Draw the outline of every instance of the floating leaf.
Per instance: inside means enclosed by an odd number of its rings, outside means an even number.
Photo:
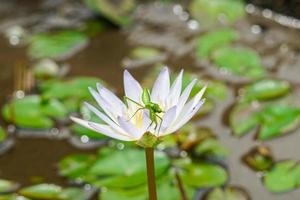
[[[185,184],[190,186],[199,188],[206,187],[212,187],[224,185],[228,178],[228,175],[226,171],[221,167],[217,165],[213,164],[205,163],[194,163],[186,166],[184,166],[184,171],[182,174],[182,179]]]
[[[61,193],[59,195],[59,199],[66,200],[87,200],[88,198],[87,194],[85,194],[83,190],[78,188],[67,188],[63,189]]]
[[[59,199],[59,195],[61,194],[62,190],[63,189],[59,186],[52,184],[40,184],[38,185],[30,186],[22,189],[18,192],[22,195],[29,198],[38,199],[48,200]]]
[[[38,129],[51,128],[54,124],[51,118],[60,119],[67,117],[67,112],[63,105],[59,101],[55,99],[43,100],[40,96],[36,95],[30,95],[32,96],[27,96],[22,99],[16,99],[10,102],[4,106],[3,111],[3,116],[6,121],[12,122],[21,127],[26,128],[34,128]]]
[[[35,76],[36,77],[41,79],[57,77],[58,76],[60,71],[60,67],[54,61],[50,59],[42,59],[33,66],[33,72]]]
[[[131,21],[130,16],[131,13],[135,7],[135,1],[133,0],[114,1],[104,0],[84,0],[85,3],[92,9],[98,12],[113,23],[120,26],[125,26],[129,25]]]
[[[58,60],[66,59],[79,51],[89,41],[86,35],[80,32],[76,31],[59,31],[52,33],[40,33],[33,36],[30,41],[28,52],[29,56],[34,59],[47,58]]]
[[[9,194],[5,195],[0,195],[0,200],[31,200],[27,198],[26,197],[15,194]]]
[[[263,182],[267,189],[272,192],[286,192],[294,189],[300,186],[300,165],[296,163],[297,162],[290,160],[286,160],[288,161],[283,161],[275,164],[275,165],[270,171],[266,173],[264,178],[264,182]]]
[[[64,176],[66,176],[70,178],[80,178],[81,176],[82,175],[86,173],[86,172],[94,162],[95,161],[95,157],[93,155],[81,154],[74,154],[76,155],[71,155],[66,157],[62,160],[59,162],[59,166],[60,174]]]
[[[279,104],[272,104],[270,105],[265,107],[262,111],[257,114],[257,117],[261,125],[258,136],[259,139],[264,140],[272,138],[276,136],[284,134],[290,131],[295,129],[299,124],[300,120],[300,109],[296,107]]]
[[[6,133],[2,127],[0,125],[0,143],[4,141],[6,138]]]
[[[134,187],[141,184],[146,183],[146,169],[144,152],[140,150],[134,149],[129,149],[124,151],[106,151],[99,155],[99,159],[95,163],[89,170],[89,175],[98,176],[106,176],[108,177],[101,180],[97,180],[95,184],[108,187],[119,188],[125,188]],[[155,153],[156,173],[157,178],[168,169],[169,165],[169,161],[164,153],[157,152]],[[114,163],[120,163],[117,165]]]
[[[229,73],[239,76],[251,78],[257,78],[261,77],[265,74],[265,70],[262,66],[260,58],[258,54],[254,51],[250,49],[234,47],[225,46],[217,49],[213,52],[212,57],[213,60],[216,65],[221,69]]]
[[[152,58],[158,56],[160,53],[160,51],[154,48],[146,47],[139,47],[135,48],[131,51],[130,56],[135,59],[143,59]]]
[[[191,16],[201,22],[204,26],[208,26],[215,25],[220,20],[221,22],[230,23],[234,22],[245,15],[244,6],[244,5],[243,1],[237,0],[192,0],[189,6],[189,10],[191,14]]]
[[[244,156],[243,155],[243,160],[248,166],[257,171],[263,171],[267,170],[271,168],[273,164],[273,158],[271,154],[271,150],[267,147],[263,146],[259,146],[253,149],[248,153]]]
[[[238,188],[232,187],[226,187],[225,189],[219,188],[215,188],[209,192],[206,196],[204,200],[250,200],[250,199],[247,193],[244,191]]]
[[[247,133],[251,130],[256,127],[258,123],[258,119],[255,114],[257,112],[257,108],[247,104],[239,104],[235,106],[231,112],[229,118],[230,126],[232,129],[234,134],[238,136],[241,136]]]
[[[242,96],[244,101],[261,100],[266,100],[282,96],[286,94],[290,91],[291,86],[290,85],[287,81],[276,80],[268,79],[263,79],[247,86],[242,89]]]
[[[228,29],[223,29],[221,30],[210,32],[200,37],[197,41],[196,51],[196,55],[201,59],[202,58],[208,58],[209,56],[213,51],[216,48],[227,44],[238,39],[238,34],[234,30]]]
[[[262,140],[266,140],[277,136],[285,134],[290,131],[295,129],[299,125],[300,119],[300,108],[293,106],[285,105],[281,103],[272,103],[274,104],[267,105],[261,108],[254,108],[253,106],[246,104],[241,104],[236,106],[232,111],[230,115],[230,125],[233,130],[233,133],[239,136],[243,135],[247,133],[251,130],[259,125],[258,135],[258,139]]]
[[[221,158],[223,158],[228,155],[228,149],[223,146],[217,139],[213,138],[207,138],[198,145],[197,146],[195,150],[196,154],[202,156],[215,156]]]
[[[18,184],[12,181],[1,179],[0,180],[0,194],[3,193],[9,193],[15,191],[19,186]]]

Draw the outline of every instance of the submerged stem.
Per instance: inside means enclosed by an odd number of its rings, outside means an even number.
[[[147,167],[148,186],[148,192],[149,200],[157,200],[156,186],[155,173],[154,156],[154,149],[152,148],[145,148],[146,161]]]

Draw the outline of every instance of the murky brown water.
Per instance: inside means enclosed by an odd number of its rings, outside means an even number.
[[[43,181],[48,182],[66,185],[67,181],[57,175],[57,170],[56,165],[59,160],[70,153],[83,152],[92,152],[93,150],[86,151],[77,149],[64,140],[57,140],[29,138],[16,138],[14,147],[8,152],[0,156],[0,177],[17,181],[25,185],[30,184],[37,177],[43,177]],[[253,141],[253,133],[241,138],[232,137],[229,128],[225,125],[220,117],[234,101],[235,95],[231,89],[229,97],[226,101],[217,105],[213,114],[205,118],[198,122],[199,125],[212,127],[213,131],[218,135],[222,143],[230,149],[230,154],[226,162],[228,163],[230,175],[230,184],[240,186],[246,189],[250,194],[253,200],[296,200],[300,198],[300,190],[275,195],[268,192],[262,185],[259,175],[252,171],[246,166],[241,163],[241,157],[252,148],[260,142]],[[129,46],[126,39],[126,34],[116,29],[112,29],[101,33],[91,41],[87,48],[70,59],[66,62],[71,65],[71,70],[68,76],[86,75],[99,77],[111,85],[122,96],[122,79],[123,69],[121,66],[121,60],[128,54]],[[274,68],[272,76],[278,77],[278,67],[284,64],[284,61],[291,51],[285,52],[281,50],[282,45],[286,45],[290,48],[300,50],[300,45],[297,39],[299,35],[299,31],[288,29],[254,17],[248,20],[255,24],[258,23],[263,26],[273,27],[265,37],[272,36],[270,46],[262,43],[254,37],[252,39],[248,37],[243,40],[244,43],[258,50],[263,56],[263,60],[271,56],[274,63],[270,64],[270,68]],[[12,47],[8,44],[7,40],[1,37],[0,42],[0,105],[2,105],[13,90],[13,66],[19,62],[27,62],[24,48],[16,48]],[[300,129],[292,134],[265,142],[272,150],[276,160],[289,159],[300,160],[299,148],[300,134]],[[174,69],[185,68],[195,71],[203,71],[197,67],[189,53],[179,59],[172,59],[166,62]],[[147,71],[147,67],[131,70],[134,75],[140,80]],[[298,77],[286,76],[294,81],[294,87],[300,82]],[[246,27],[241,23],[238,27],[241,30]],[[227,83],[236,87],[237,86],[229,81]],[[210,72],[204,71],[203,73],[210,75]]]

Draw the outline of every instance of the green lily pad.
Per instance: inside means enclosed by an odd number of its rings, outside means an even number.
[[[271,154],[271,150],[267,147],[263,146],[259,146],[253,149],[243,157],[243,161],[251,168],[257,171],[263,171],[268,170],[272,167],[274,160],[273,161],[273,157]]]
[[[22,196],[15,194],[9,194],[5,195],[0,195],[0,200],[30,200],[30,199],[23,196]]]
[[[189,6],[189,9],[191,16],[201,22],[202,25],[206,26],[210,26],[218,24],[218,22],[232,23],[241,18],[245,15],[244,6],[244,5],[243,1],[239,0],[192,0]]]
[[[136,48],[135,48],[131,51],[130,56],[131,57],[135,59],[143,59],[152,58],[158,56],[160,53],[160,51],[154,48],[146,47],[138,47]]]
[[[251,130],[259,125],[258,135],[258,139],[265,140],[288,133],[288,132],[293,130],[299,126],[300,118],[300,108],[294,106],[286,105],[279,103],[274,103],[265,106],[261,108],[255,110],[252,106],[247,104],[243,104],[236,106],[233,110],[230,115],[230,125],[235,135],[241,136],[247,133]]]
[[[41,96],[35,95],[30,95],[32,96],[27,96],[21,99],[16,99],[10,102],[3,107],[2,113],[5,120],[14,123],[18,126],[25,128],[44,129],[53,127],[54,123],[52,118],[57,119],[62,119],[67,117],[67,111],[60,101],[54,99],[42,100]]]
[[[5,140],[7,136],[6,137],[6,133],[2,127],[0,125],[0,143],[4,141]]]
[[[228,175],[224,168],[220,166],[214,164],[204,163],[194,163],[184,166],[184,170],[182,174],[182,179],[183,181],[186,185],[198,188],[207,187],[212,187],[221,186],[225,184],[228,178]]]
[[[146,174],[146,168],[144,152],[138,149],[131,149],[119,150],[104,148],[100,152],[96,159],[89,156],[80,155],[68,157],[61,161],[59,166],[61,174],[73,179],[80,179],[93,185],[97,187],[105,187],[111,189],[118,189],[131,188],[145,184],[147,183]],[[156,152],[155,154],[156,174],[159,178],[170,166],[169,161],[164,153],[160,152]]]
[[[291,88],[290,84],[286,81],[267,79],[263,79],[252,84],[248,85],[242,89],[242,97],[244,101],[261,100],[265,100],[272,99],[277,97],[281,97],[289,92]]]
[[[266,106],[262,111],[257,114],[258,119],[261,125],[258,136],[259,139],[264,140],[269,139],[276,136],[284,134],[298,127],[300,120],[300,109],[296,107],[279,104],[271,104],[273,105]]]
[[[84,34],[78,31],[59,31],[52,33],[40,33],[33,36],[30,40],[28,52],[29,56],[34,59],[47,58],[55,59],[56,60],[60,60],[68,58],[79,51],[88,41],[88,37]]]
[[[228,153],[228,149],[223,146],[217,139],[213,138],[207,138],[198,145],[197,146],[195,149],[196,154],[202,156],[214,156],[219,158],[223,158],[227,156],[229,152]]]
[[[300,186],[300,165],[296,163],[297,162],[290,160],[286,160],[288,161],[283,161],[275,164],[275,166],[268,172],[265,175],[263,183],[268,190],[272,192],[286,192],[294,189]]]
[[[79,188],[64,188],[60,194],[59,195],[59,199],[66,200],[87,200],[88,198],[87,194],[85,194],[83,190]]]
[[[208,58],[211,53],[218,47],[228,44],[238,39],[239,37],[237,32],[231,29],[226,28],[221,30],[210,32],[200,37],[197,41],[196,51],[196,55],[201,59],[204,58]]]
[[[226,187],[225,189],[219,188],[215,188],[209,192],[206,196],[204,200],[248,200],[250,199],[247,193],[244,191],[238,188],[232,187]]]
[[[53,98],[61,100],[69,112],[77,112],[80,108],[82,104],[83,100],[84,101],[92,100],[92,96],[87,88],[90,87],[96,88],[96,83],[101,83],[101,84],[105,83],[101,80],[96,78],[90,77],[75,77],[77,78],[73,78],[66,81],[56,80],[51,80],[45,81],[40,85],[40,89],[42,93],[42,97],[46,99]]]
[[[212,59],[215,64],[221,69],[231,74],[243,77],[252,78],[257,78],[262,77],[265,73],[265,69],[262,67],[261,60],[258,54],[254,51],[250,49],[234,47],[225,46],[217,49],[212,53]]]
[[[86,171],[90,168],[91,164],[93,164],[95,160],[95,156],[86,154],[74,154],[76,155],[71,155],[66,157],[62,160],[59,162],[59,166],[60,174],[67,177],[72,178],[80,179],[81,175],[86,173]]]
[[[0,194],[3,193],[8,193],[12,192],[18,188],[19,186],[18,184],[12,181],[1,179],[0,180]]]
[[[59,199],[59,196],[63,190],[61,187],[53,184],[40,184],[38,185],[30,186],[22,189],[18,192],[22,195],[29,198],[38,199],[48,200]]]
[[[230,126],[234,134],[238,136],[242,136],[246,134],[251,130],[256,127],[258,123],[258,119],[255,114],[258,110],[258,109],[248,104],[237,104],[230,113],[229,118]]]
[[[108,177],[101,180],[97,180],[96,183],[97,185],[112,188],[127,188],[134,187],[141,184],[146,183],[146,168],[144,152],[140,150],[134,149],[129,149],[124,151],[107,151],[100,153],[99,158],[92,166],[89,171],[89,175],[98,176],[106,176]],[[158,177],[164,173],[168,168],[170,163],[165,154],[161,152],[156,152],[155,154],[156,176]],[[118,165],[114,164],[118,161]],[[130,166],[130,168],[127,167]]]
[[[53,60],[49,59],[42,59],[33,66],[33,72],[36,78],[41,79],[53,78],[58,76],[60,71],[60,69],[59,65],[54,62]]]
[[[131,22],[131,18],[130,16],[135,7],[135,1],[133,0],[113,1],[105,0],[84,0],[85,3],[93,10],[100,13],[103,16],[113,23],[120,26],[126,26],[130,24]]]

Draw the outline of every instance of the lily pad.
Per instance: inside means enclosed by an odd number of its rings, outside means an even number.
[[[69,58],[80,50],[86,45],[88,41],[88,37],[84,34],[78,31],[59,31],[52,33],[40,33],[33,36],[30,40],[28,52],[29,56],[34,59],[49,58],[57,60],[61,60]]]
[[[275,164],[275,166],[268,172],[265,175],[263,183],[268,190],[272,192],[286,192],[295,189],[300,186],[300,165],[296,163],[297,162],[290,160],[286,160],[288,161],[283,161]]]
[[[229,152],[228,153],[228,149],[223,146],[217,139],[213,138],[207,138],[198,145],[197,146],[195,149],[195,153],[199,156],[206,156],[210,157],[211,156],[219,158],[223,158],[227,156]]]
[[[234,187],[227,187],[223,189],[221,188],[215,188],[208,193],[204,199],[205,200],[250,200],[250,199],[248,195],[244,190]]]
[[[225,23],[232,23],[241,18],[245,15],[244,6],[244,5],[243,1],[239,0],[192,0],[189,6],[189,10],[192,17],[196,19],[200,22],[205,26],[210,26],[215,25],[220,23],[218,22]]]
[[[103,148],[93,163],[90,156],[77,155],[76,157],[68,157],[61,162],[59,167],[62,174],[70,178],[75,179],[79,178],[97,187],[105,187],[109,189],[120,189],[131,188],[139,186],[146,184],[146,172],[145,159],[144,152],[138,149],[131,149],[119,150]],[[158,178],[170,167],[170,163],[165,154],[161,152],[155,152],[156,168],[156,174]],[[120,163],[117,166],[116,163]]]
[[[193,163],[188,165],[184,166],[184,170],[182,173],[182,179],[183,181],[186,185],[198,188],[208,187],[212,187],[221,186],[225,184],[228,178],[228,175],[225,169],[218,165],[206,163]]]
[[[265,140],[288,133],[288,132],[293,130],[299,126],[300,118],[300,108],[294,106],[286,105],[279,103],[273,103],[256,110],[250,105],[245,104],[236,106],[230,115],[230,124],[233,130],[233,133],[239,136],[243,135],[247,133],[254,128],[259,126],[258,135],[258,139]]]
[[[238,39],[239,37],[237,32],[231,29],[226,28],[221,30],[210,32],[200,37],[197,41],[196,51],[196,55],[201,59],[204,58],[208,58],[211,53],[218,47],[228,44]]]
[[[300,109],[296,107],[292,106],[288,106],[280,104],[271,104],[273,105],[266,106],[262,111],[257,114],[258,119],[261,125],[258,136],[259,139],[264,140],[269,139],[276,136],[284,134],[298,127],[300,120]]]
[[[135,48],[131,51],[130,56],[135,59],[144,59],[158,56],[160,53],[160,51],[154,48],[146,47],[138,47],[136,48]]]
[[[2,127],[0,125],[0,143],[4,141],[6,138],[6,133]]]
[[[0,200],[30,200],[30,199],[23,196],[21,196],[17,194],[9,194],[5,195],[0,195]]]
[[[53,184],[40,184],[38,185],[30,186],[22,189],[18,192],[22,195],[29,198],[37,199],[50,200],[55,199],[59,199],[59,196],[63,190],[61,187]]]
[[[252,84],[248,85],[242,89],[241,94],[244,101],[261,100],[266,100],[275,98],[280,97],[286,94],[290,91],[291,87],[289,83],[286,81],[267,79],[263,79]]]
[[[67,111],[61,102],[55,99],[43,100],[40,96],[36,95],[30,95],[32,96],[27,96],[22,99],[16,99],[10,102],[3,107],[3,116],[5,120],[14,123],[18,126],[23,128],[44,129],[53,127],[54,125],[52,118],[57,119],[62,119],[67,117]]]
[[[95,87],[97,82],[98,83],[104,84],[102,83],[104,82],[99,79],[91,77],[78,77],[67,80],[68,81],[52,80],[44,81],[40,86],[40,88],[42,92],[42,97],[46,99],[53,98],[61,100],[64,104],[69,112],[77,112],[80,108],[82,104],[83,101],[87,101],[92,99],[92,95],[90,93],[88,89],[88,87]]]
[[[135,1],[133,0],[112,1],[107,0],[84,0],[85,3],[93,10],[97,12],[106,18],[113,23],[120,26],[126,26],[130,24],[131,22],[131,18],[130,16],[135,7]]]
[[[251,168],[257,171],[264,171],[270,169],[272,166],[274,161],[272,156],[271,151],[268,147],[264,146],[259,146],[253,149],[243,157],[243,161]]]
[[[262,77],[265,73],[265,69],[262,67],[261,60],[258,54],[254,51],[250,49],[244,48],[224,46],[217,49],[212,53],[212,59],[215,64],[222,70],[231,74],[238,76],[250,78],[257,78]]]
[[[0,194],[13,192],[14,191],[17,189],[18,189],[19,186],[20,185],[12,181],[1,179],[0,180]]]
[[[251,130],[256,127],[258,123],[258,119],[255,114],[259,109],[251,105],[247,104],[239,104],[235,106],[230,113],[229,118],[230,126],[234,134],[238,136],[242,136],[246,134]]]

